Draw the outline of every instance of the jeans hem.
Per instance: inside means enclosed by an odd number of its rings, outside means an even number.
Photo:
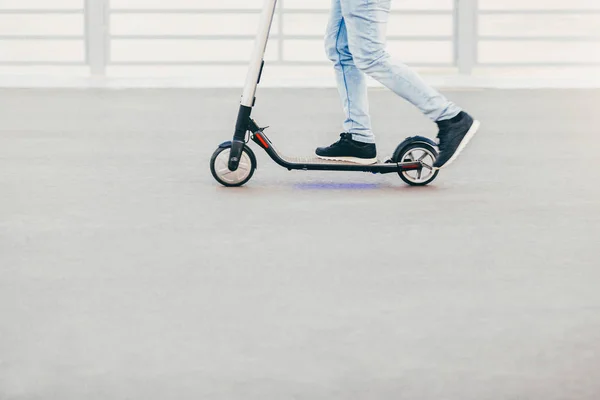
[[[349,132],[350,133],[352,134],[352,140],[356,141],[357,142],[369,144],[374,144],[376,143],[374,135],[372,133],[370,134]]]

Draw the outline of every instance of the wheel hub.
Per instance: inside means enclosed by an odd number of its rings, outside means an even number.
[[[247,153],[246,152],[242,152],[237,171],[232,171],[228,168],[230,153],[230,149],[226,149],[218,155],[215,161],[215,171],[219,178],[225,182],[233,185],[238,184],[246,179],[250,174],[252,170],[252,163]]]
[[[410,150],[405,154],[401,162],[408,162],[419,161],[424,166],[421,169],[412,171],[406,171],[402,172],[403,176],[410,181],[416,184],[424,183],[435,174],[435,170],[433,169],[433,165],[436,159],[435,155],[425,148],[418,147]]]

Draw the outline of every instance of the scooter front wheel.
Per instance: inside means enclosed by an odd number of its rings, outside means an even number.
[[[210,161],[210,166],[211,172],[216,181],[222,185],[228,187],[238,187],[243,185],[249,181],[252,177],[257,165],[256,158],[251,149],[246,146],[244,146],[237,171],[231,171],[228,166],[231,148],[231,144],[223,144],[213,154]]]

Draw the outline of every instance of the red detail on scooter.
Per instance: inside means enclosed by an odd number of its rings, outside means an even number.
[[[269,145],[265,139],[258,133],[254,135],[259,141],[265,149],[268,149],[269,147]]]

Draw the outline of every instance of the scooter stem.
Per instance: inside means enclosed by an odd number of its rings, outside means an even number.
[[[235,130],[228,166],[231,171],[237,170],[243,149],[246,135],[250,121],[252,108],[255,102],[255,95],[262,71],[264,56],[275,11],[277,4],[277,0],[265,0],[262,11],[257,34],[248,70]]]
[[[242,97],[241,105],[248,107],[253,107],[255,94],[258,83],[265,52],[274,15],[277,3],[277,0],[265,0],[263,7],[253,50]]]

